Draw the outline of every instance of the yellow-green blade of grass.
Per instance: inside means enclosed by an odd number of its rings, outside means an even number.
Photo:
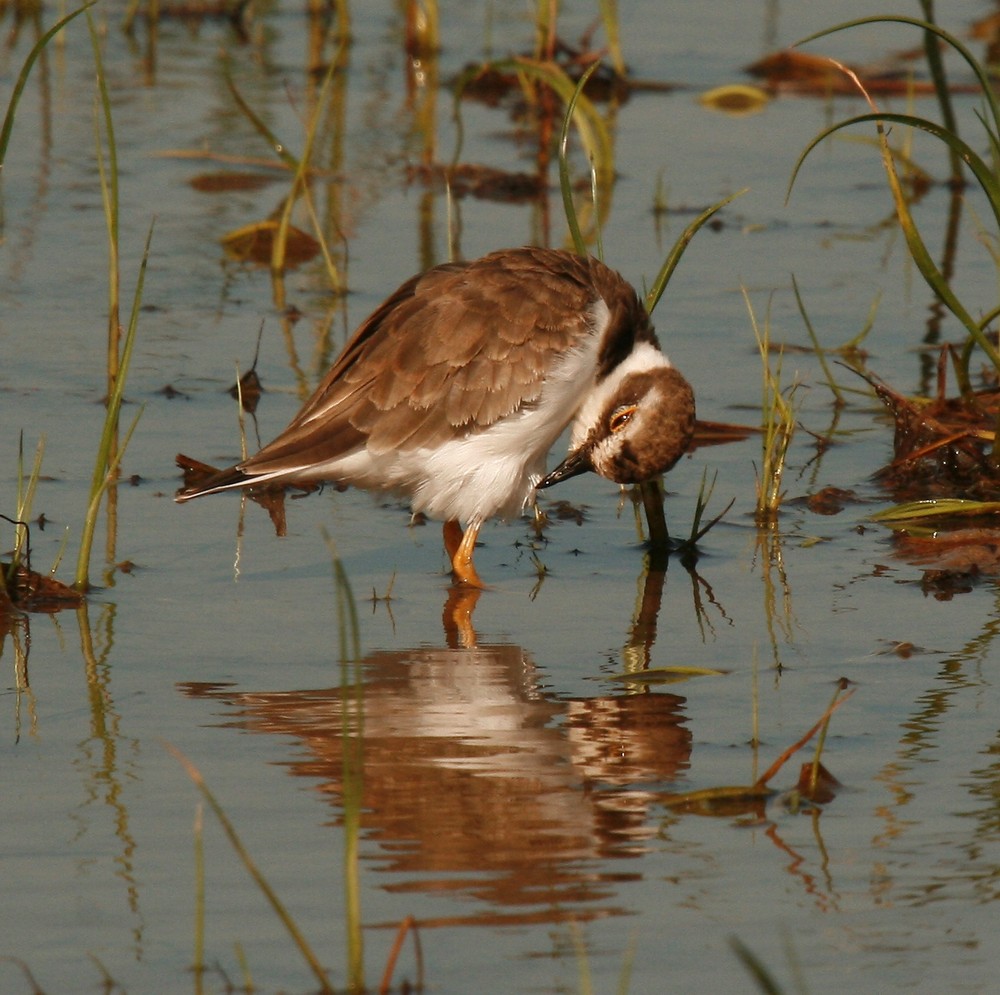
[[[19,438],[17,504],[14,519],[25,523],[30,515],[39,477],[45,448],[45,436],[40,437],[35,453],[32,469],[25,484],[23,473],[23,432]],[[11,577],[20,561],[22,549],[25,544],[27,536],[27,529],[19,527],[16,531],[16,538],[11,563]]]
[[[331,61],[314,104],[311,118],[306,127],[304,147],[296,165],[291,187],[279,220],[279,229],[273,245],[271,265],[273,273],[281,273],[284,269],[285,251],[293,208],[300,192],[303,198],[324,258],[332,290],[339,294],[342,290],[341,281],[313,203],[307,179],[319,124],[328,102],[328,96],[334,77],[341,69],[341,49]]]
[[[897,218],[911,256],[924,280],[940,300],[963,325],[996,369],[1000,371],[1000,354],[975,320],[960,301],[933,260],[917,227],[895,168],[892,151],[889,147],[883,122],[901,117],[913,121],[923,120],[905,115],[891,115],[880,112],[854,72],[834,60],[829,60],[853,80],[872,109],[872,114],[862,116],[865,120],[874,122],[877,130],[884,168],[896,210]],[[791,180],[793,183],[802,159],[818,142],[814,139],[793,169]],[[997,216],[1000,225],[1000,212]]]
[[[671,249],[646,296],[644,301],[647,312],[652,314],[684,252],[696,233],[711,217],[738,197],[746,193],[749,188],[744,188],[717,202],[700,213],[683,231]]]
[[[617,0],[599,0],[598,5],[608,48],[608,52],[614,71],[619,78],[623,79],[626,74],[626,69],[620,41],[620,24]]]
[[[344,910],[349,990],[359,992],[367,991],[364,978],[364,936],[362,926],[360,860],[361,816],[363,805],[364,769],[364,726],[365,710],[364,685],[361,667],[361,645],[356,603],[347,574],[332,538],[322,526],[320,531],[332,559],[340,645],[341,684],[343,705],[341,712],[342,768],[342,803],[344,834],[343,868],[344,872]]]
[[[890,525],[897,524],[918,523],[960,517],[994,516],[1000,514],[1000,501],[985,501],[954,498],[950,499],[931,499],[902,503],[876,512],[869,516],[870,520]]]
[[[922,130],[941,140],[968,165],[987,197],[998,225],[1000,227],[1000,178],[975,150],[955,133],[934,121],[915,115],[887,112],[874,112],[855,116],[827,127],[816,136],[797,159],[788,187],[789,196],[797,174],[805,159],[814,148],[835,133],[851,126],[866,123],[890,122]]]
[[[559,169],[560,187],[564,211],[575,250],[579,255],[587,255],[587,248],[580,227],[573,199],[572,184],[569,165],[568,146],[570,127],[579,98],[587,81],[600,64],[596,60],[582,75],[566,107],[566,111],[564,115],[559,145]]]
[[[75,18],[95,4],[97,0],[92,1],[60,19],[42,35],[32,48],[25,60],[19,73],[10,97],[2,126],[0,126],[0,176],[4,164],[18,104],[35,61],[48,43],[59,31]]]
[[[954,35],[930,21],[903,15],[874,15],[842,23],[822,30],[806,37],[795,43],[795,47],[801,46],[828,35],[863,25],[879,23],[897,23],[912,26],[935,35],[956,51],[966,63],[976,77],[982,92],[983,97],[989,108],[993,123],[993,129],[987,128],[993,136],[1000,132],[1000,105],[997,100],[989,72],[968,48]]]
[[[233,849],[263,895],[284,926],[318,982],[322,993],[332,995],[334,990],[330,983],[325,970],[292,916],[250,855],[236,829],[223,808],[205,782],[199,769],[179,750],[170,744],[165,744],[167,749],[179,762],[215,815]]]
[[[112,392],[120,364],[120,299],[119,178],[116,140],[109,93],[102,59],[100,38],[92,16],[88,9],[87,20],[94,60],[97,86],[99,98],[98,105],[103,117],[107,146],[107,164],[99,128],[95,117],[95,140],[98,168],[108,243],[108,293],[107,364],[108,394]],[[116,420],[112,433],[118,428]]]
[[[135,420],[124,442],[112,456],[118,421],[124,395],[125,384],[136,336],[144,281],[154,226],[151,222],[147,236],[135,289],[131,313],[118,370],[111,393],[108,398],[102,435],[95,462],[87,513],[82,534],[74,586],[80,592],[86,591],[89,587],[89,564],[100,499],[118,466],[139,416]]]

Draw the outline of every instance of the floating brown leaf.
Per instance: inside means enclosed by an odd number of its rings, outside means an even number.
[[[815,55],[796,50],[782,50],[768,55],[744,69],[748,74],[764,80],[775,90],[784,90],[804,95],[819,96],[844,93],[853,94],[857,92],[855,83],[827,57]],[[862,67],[850,67],[871,95],[907,94],[931,95],[935,92],[933,83],[915,79],[904,69],[885,71],[881,69],[867,70]],[[972,92],[972,87],[951,87],[952,92]]]
[[[806,763],[801,766],[797,788],[800,795],[808,800],[818,804],[825,804],[833,800],[836,795],[836,790],[843,785],[828,771],[822,763]]]
[[[469,196],[480,199],[505,203],[521,203],[537,199],[545,190],[544,184],[536,174],[506,171],[483,165],[473,164],[459,164],[455,166],[433,164],[411,166],[408,172],[408,179],[426,184],[446,184],[452,195],[458,198]]]
[[[727,817],[750,814],[758,818],[764,818],[767,801],[776,793],[762,785],[731,786],[674,794],[666,794],[662,799],[665,805],[675,811],[690,814]]]
[[[279,222],[268,219],[244,226],[229,233],[223,237],[222,244],[228,256],[242,262],[253,262],[266,265],[270,264],[275,237],[279,228]],[[320,246],[317,240],[310,235],[290,225],[287,231],[287,239],[285,253],[285,263],[289,266],[296,266],[313,258],[320,252]]]
[[[846,503],[856,500],[857,496],[853,490],[840,488],[833,486],[828,486],[809,496],[806,500],[806,505],[811,512],[822,515],[835,515],[840,513]]]
[[[219,171],[199,174],[188,180],[192,188],[199,192],[212,193],[243,191],[252,191],[260,189],[275,181],[277,174],[273,173],[252,173],[241,171]]]
[[[6,590],[0,588],[0,611],[13,607],[20,611],[53,613],[68,608],[77,607],[84,600],[82,594],[48,575],[40,574],[19,563],[14,569],[10,563],[0,562],[0,570],[6,579]]]

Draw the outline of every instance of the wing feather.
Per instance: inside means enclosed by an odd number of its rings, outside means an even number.
[[[446,263],[407,281],[360,326],[318,388],[280,437],[239,466],[247,474],[286,472],[331,461],[367,446],[373,454],[432,446],[460,431],[477,432],[539,399],[550,364],[591,332],[591,312],[597,297],[626,288],[635,309],[636,295],[619,276],[594,260],[563,251],[526,248],[502,251],[469,263]]]

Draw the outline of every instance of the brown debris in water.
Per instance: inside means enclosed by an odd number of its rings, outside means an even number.
[[[993,387],[949,399],[944,392],[944,361],[948,353],[943,350],[937,396],[928,402],[906,398],[884,383],[866,376],[894,420],[894,459],[875,475],[880,484],[900,503],[954,499],[981,501],[1000,501],[1000,466],[993,453],[1000,399],[1000,393]],[[896,529],[894,539],[896,557],[923,570],[921,589],[941,601],[972,590],[982,577],[1000,577],[1000,526],[995,515],[957,515],[912,521]]]
[[[839,514],[846,504],[857,500],[857,494],[852,489],[845,489],[834,486],[828,486],[815,493],[808,496],[805,502],[808,509],[815,514],[830,516]]]
[[[872,376],[863,374],[894,419],[894,459],[877,473],[877,478],[900,502],[938,498],[962,498],[978,500],[1000,500],[1000,464],[992,457],[1000,395],[995,389],[976,392],[964,397],[946,398],[940,386],[937,398],[927,402],[908,399]]]
[[[769,53],[761,59],[745,67],[745,73],[762,80],[773,91],[794,93],[800,95],[826,97],[832,94],[856,95],[857,90],[855,82],[827,57],[790,49]],[[912,69],[903,64],[897,66],[851,67],[869,93],[876,96],[899,95],[932,96],[935,92],[933,81],[912,79]],[[975,92],[975,87],[959,85],[948,88],[954,93]]]
[[[462,96],[495,107],[509,99],[519,100],[522,96],[522,81],[517,72],[486,63],[482,64],[468,64],[452,84],[463,79]],[[635,92],[671,92],[680,88],[679,84],[658,80],[639,80],[626,73],[620,75],[607,61],[602,61],[584,85],[583,94],[594,102],[607,102],[613,100],[623,104]],[[584,39],[579,45],[573,45],[557,37],[553,46],[551,62],[561,69],[574,84],[579,82],[585,71],[605,53],[591,48]],[[514,57],[530,62],[537,62],[533,52]]]
[[[14,569],[9,562],[0,562],[0,571],[5,579],[5,586],[0,583],[0,616],[12,611],[53,613],[68,608],[74,608],[80,605],[84,599],[81,593],[50,576],[38,573],[19,562]]]
[[[280,223],[272,219],[268,219],[246,225],[225,235],[221,241],[227,256],[237,261],[269,265],[272,259],[272,251]],[[319,242],[311,235],[293,226],[288,225],[284,257],[286,266],[295,267],[315,257],[320,251]]]
[[[428,186],[444,184],[456,199],[468,196],[479,199],[512,204],[529,202],[538,198],[545,192],[544,184],[537,175],[519,171],[507,171],[484,165],[465,163],[452,166],[441,164],[427,164],[413,165],[408,168],[408,179],[412,182],[420,182]]]
[[[249,191],[257,191],[277,180],[277,173],[254,173],[232,170],[220,170],[220,171],[200,173],[190,179],[189,184],[194,190],[204,193],[219,193]]]
[[[806,745],[821,729],[826,730],[834,712],[855,693],[845,678],[839,678],[834,698],[816,723],[797,741],[786,748],[765,773],[750,785],[728,786],[681,793],[663,795],[663,801],[671,811],[708,816],[749,816],[758,821],[765,818],[767,802],[778,794],[777,790],[770,788],[769,783],[792,756]],[[833,800],[841,784],[826,768],[817,756],[812,762],[802,764],[794,791],[787,794],[789,808],[798,811],[802,800],[822,805]]]

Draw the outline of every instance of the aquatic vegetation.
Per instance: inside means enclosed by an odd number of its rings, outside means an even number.
[[[871,110],[825,127],[798,156],[789,183],[789,195],[806,158],[827,137],[855,125],[873,124],[899,226],[914,264],[936,297],[966,330],[965,343],[941,347],[935,399],[908,399],[874,376],[865,376],[892,415],[895,424],[893,461],[879,472],[879,480],[905,505],[887,512],[884,519],[898,525],[921,518],[940,520],[955,510],[954,499],[975,499],[983,512],[1000,490],[1000,397],[994,382],[1000,375],[1000,352],[992,326],[1000,312],[995,298],[978,307],[983,316],[974,318],[975,306],[959,297],[952,287],[950,260],[938,265],[928,249],[911,207],[912,196],[903,185],[885,129],[893,123],[926,132],[941,142],[948,150],[951,173],[948,181],[956,193],[964,186],[966,169],[985,196],[995,226],[988,236],[992,245],[1000,238],[1000,180],[996,167],[1000,157],[1000,106],[990,73],[962,41],[933,22],[933,4],[926,0],[923,19],[892,15],[866,17],[835,26],[810,36],[801,43],[867,24],[901,24],[922,31],[925,54],[941,114],[941,122],[917,114],[882,111],[876,104],[868,84],[853,70],[831,59],[827,62],[863,96]],[[959,135],[940,47],[954,50],[974,76],[985,110],[978,117],[988,147],[985,156]],[[974,390],[971,363],[980,352],[990,363],[992,383]],[[945,397],[949,367],[959,390],[955,399]],[[982,545],[983,535],[967,532],[969,546]]]
[[[130,321],[123,346],[119,321],[119,213],[117,152],[111,113],[111,105],[98,42],[88,3],[60,19],[38,39],[24,62],[8,104],[0,134],[0,174],[13,130],[19,100],[34,63],[45,48],[69,22],[81,14],[87,14],[97,75],[98,107],[103,119],[107,159],[97,120],[95,126],[98,167],[108,239],[108,266],[107,397],[105,423],[96,455],[92,484],[83,524],[74,585],[77,592],[84,593],[90,588],[89,571],[94,533],[102,499],[107,495],[109,562],[113,562],[113,551],[116,532],[116,501],[114,485],[120,462],[139,417],[134,420],[123,442],[119,445],[118,424],[125,383],[137,329],[142,287],[152,230],[148,237],[137,284]],[[22,593],[22,603],[30,603],[38,596],[39,580],[27,567],[27,579],[21,579],[28,586]],[[13,585],[14,579],[23,572],[18,553],[23,538],[22,534],[17,541],[7,580]],[[51,578],[43,587],[47,598],[59,589]],[[38,470],[36,466],[28,496],[33,492]],[[21,521],[20,509],[15,519]]]
[[[958,135],[948,103],[948,89],[939,59],[932,59],[936,89],[942,100],[944,124],[916,115],[882,111],[875,104],[866,87],[853,71],[831,59],[831,64],[848,78],[871,106],[871,113],[855,116],[827,127],[814,138],[798,158],[789,181],[789,193],[806,158],[825,138],[847,127],[865,123],[875,123],[884,167],[899,222],[912,258],[921,274],[936,296],[962,324],[968,333],[968,341],[959,354],[956,368],[963,394],[971,392],[969,366],[973,349],[977,347],[983,351],[996,370],[1000,371],[1000,352],[987,334],[987,328],[1000,311],[1000,306],[992,306],[981,320],[973,318],[970,309],[955,295],[945,274],[934,261],[927,249],[910,207],[910,199],[902,187],[885,132],[885,124],[895,123],[923,130],[941,140],[953,155],[952,164],[966,163],[986,197],[1000,234],[1000,183],[995,168]],[[801,44],[835,32],[870,23],[899,23],[917,27],[955,49],[962,57],[979,83],[988,113],[980,118],[992,156],[1000,155],[1000,107],[986,69],[959,40],[930,21],[900,16],[875,16],[839,25],[805,39]],[[928,46],[936,52],[936,43]],[[953,174],[953,182],[960,179]]]
[[[438,58],[460,77],[476,28],[460,37],[432,0],[413,0],[380,21],[378,44],[347,37],[348,3],[309,3],[306,12],[209,4],[136,1],[132,30],[179,18],[161,68],[170,96],[153,86],[134,104],[136,67],[125,57],[109,75],[110,102],[97,108],[98,157],[85,145],[78,218],[95,217],[99,182],[109,232],[109,311],[116,314],[119,227],[122,247],[146,235],[142,211],[118,213],[110,107],[163,107],[187,89],[198,59],[210,110],[227,123],[163,136],[163,141],[280,143],[289,127],[302,135],[292,158],[269,149],[269,162],[226,148],[233,171],[216,177],[168,173],[182,211],[166,199],[156,224],[170,251],[150,260],[148,235],[132,317],[144,316],[141,339],[124,314],[108,322],[106,438],[94,469],[62,458],[60,434],[47,431],[60,480],[40,478],[41,453],[20,465],[1,524],[0,651],[7,650],[7,734],[29,763],[9,763],[6,783],[26,820],[53,813],[51,841],[11,832],[11,872],[30,859],[14,941],[26,946],[56,860],[80,873],[52,887],[60,915],[97,899],[101,922],[55,925],[67,940],[59,959],[82,961],[97,935],[94,982],[110,989],[171,988],[187,978],[194,991],[409,990],[425,986],[421,944],[430,948],[434,986],[462,990],[464,964],[492,960],[499,982],[542,990],[638,990],[669,959],[669,969],[717,987],[777,988],[772,937],[778,916],[810,932],[810,970],[834,980],[861,911],[874,917],[891,903],[902,930],[925,918],[923,896],[946,889],[958,922],[926,959],[976,958],[984,948],[976,911],[994,897],[988,848],[995,834],[990,665],[998,638],[996,593],[981,578],[998,573],[995,368],[973,332],[915,360],[937,385],[917,397],[900,388],[912,357],[898,327],[873,330],[877,288],[848,300],[838,273],[808,271],[839,236],[861,243],[877,226],[833,213],[848,202],[887,199],[879,182],[858,190],[840,169],[843,147],[831,146],[824,218],[787,221],[772,174],[784,151],[773,143],[747,199],[703,205],[745,181],[739,155],[728,173],[672,175],[670,211],[646,195],[664,158],[686,170],[688,149],[652,128],[650,156],[630,138],[659,112],[623,55],[615,2],[603,0],[601,62],[589,37],[564,47],[553,24],[559,5],[537,4],[538,51],[483,46],[489,68],[464,87],[461,106],[486,161],[449,162],[438,154]],[[264,418],[328,364],[331,342],[298,322],[331,325],[345,287],[348,231],[365,279],[358,296],[381,295],[385,269],[438,262],[490,239],[646,247],[627,264],[636,271],[666,255],[645,306],[658,309],[664,345],[697,370],[704,408],[754,427],[698,422],[698,447],[761,435],[749,450],[698,448],[665,507],[661,483],[616,496],[608,487],[583,503],[545,502],[546,529],[514,526],[484,538],[500,591],[444,592],[424,556],[407,564],[407,548],[428,544],[403,506],[329,491],[302,508],[256,493],[282,534],[271,544],[266,521],[240,520],[193,536],[170,519],[171,436],[182,406],[201,424],[232,419],[230,352],[263,333]],[[145,486],[121,491],[127,529],[138,528],[143,571],[86,601],[69,588],[67,604],[78,605],[79,652],[72,618],[38,619],[52,536],[34,506],[52,493],[87,509],[89,544],[102,534],[98,513],[113,494],[126,445]],[[754,126],[767,133],[793,102],[780,95],[838,93],[839,110],[853,80],[824,59],[808,82],[783,83],[776,74],[750,94],[728,87],[714,99],[768,99]],[[840,669],[859,682],[853,705],[800,766],[784,748],[821,708]],[[704,78],[685,87],[667,111],[707,123],[714,158],[748,123],[703,109]],[[913,182],[901,119],[885,137],[906,210],[919,218],[917,185],[932,205],[951,175]],[[45,960],[45,938],[5,958],[15,987],[63,991],[62,975]],[[1,384],[0,404],[22,419],[29,439],[38,395],[57,408],[63,399],[17,368]],[[196,789],[163,760],[160,715],[198,759]],[[126,368],[153,442],[137,456],[129,424],[119,426]],[[883,956],[877,936],[866,947],[868,977],[889,959],[902,964],[927,936],[916,929]],[[340,145],[366,128],[365,101],[386,105],[384,147],[363,133],[355,163]],[[610,557],[601,544],[620,518],[634,514],[638,549]],[[875,251],[895,264],[905,237],[896,217],[878,219]],[[142,141],[122,143],[122,205],[131,204]],[[335,585],[317,583],[316,551],[336,528],[345,561],[330,550]],[[256,359],[233,391],[239,415],[260,398]],[[754,268],[743,297],[739,254],[775,256],[779,275]],[[879,103],[908,86],[852,68]],[[240,93],[228,86],[218,47],[238,46]],[[66,395],[68,411],[90,415],[101,383]],[[492,80],[509,118],[469,104]],[[961,301],[994,348],[989,307]],[[205,452],[231,456],[241,441],[222,430]],[[939,856],[969,842],[967,860],[942,874]],[[219,545],[236,534],[232,578],[219,568]],[[452,941],[503,934],[502,953]],[[146,264],[164,282],[141,308]],[[230,25],[199,20],[236,11],[251,39]],[[704,930],[705,954],[690,951],[685,926]],[[749,300],[774,292],[760,328]],[[104,279],[87,308],[104,325]],[[249,234],[237,264],[224,232]],[[399,198],[366,218],[364,198]],[[360,619],[350,585],[372,592]],[[723,935],[702,928],[701,918],[721,912]],[[195,809],[193,890],[187,807]],[[987,252],[995,252],[993,210],[986,210]],[[112,25],[101,52],[125,50]],[[308,19],[301,66],[290,53]],[[870,481],[895,432],[892,461]],[[168,369],[172,394],[148,385]]]

